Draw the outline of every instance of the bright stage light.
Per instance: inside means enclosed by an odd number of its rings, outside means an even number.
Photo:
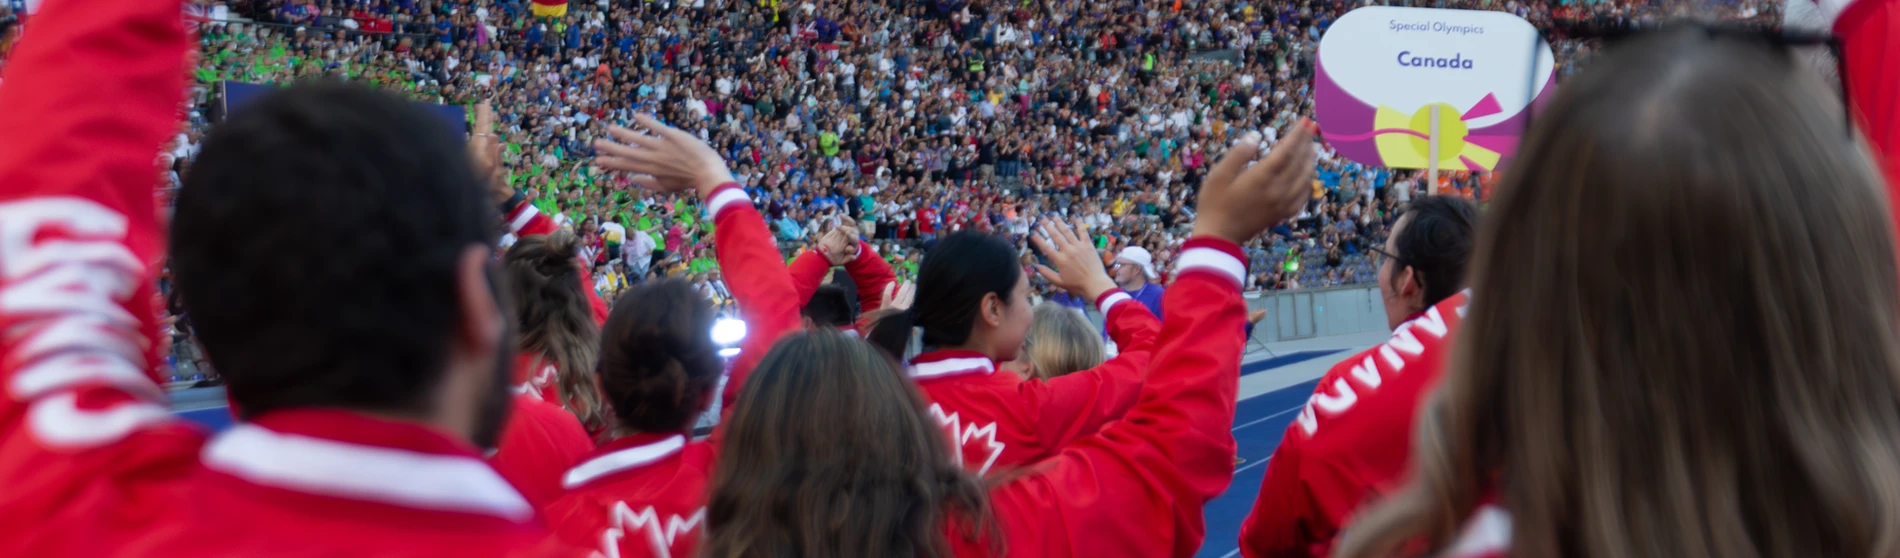
[[[741,351],[741,349],[736,347],[729,348],[721,349],[717,351],[718,356],[724,358],[731,358],[737,356]]]
[[[746,323],[742,320],[726,318],[717,319],[710,332],[712,341],[718,345],[731,345],[736,344],[744,339],[747,333]]]

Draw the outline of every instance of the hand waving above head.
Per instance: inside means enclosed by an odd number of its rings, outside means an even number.
[[[1202,185],[1198,208],[1200,212],[1194,224],[1194,235],[1219,237],[1236,243],[1244,243],[1272,226],[1295,216],[1309,199],[1315,168],[1314,124],[1302,118],[1261,161],[1255,162],[1261,151],[1261,135],[1252,131],[1237,142],[1212,169]]]
[[[703,141],[694,135],[666,125],[647,115],[637,115],[635,121],[645,132],[611,125],[608,130],[613,141],[602,139],[593,142],[597,153],[594,164],[602,169],[633,174],[632,182],[646,188],[668,192],[695,191],[703,197],[722,184],[735,182],[733,175],[720,155]]]

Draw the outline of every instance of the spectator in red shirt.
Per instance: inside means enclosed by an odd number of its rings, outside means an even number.
[[[915,221],[920,240],[925,241],[934,240],[937,236],[939,220],[939,213],[934,205],[923,205],[915,211]]]

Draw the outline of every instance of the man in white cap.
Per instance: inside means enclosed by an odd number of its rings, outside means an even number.
[[[1157,318],[1161,318],[1163,287],[1149,281],[1158,279],[1151,254],[1144,248],[1136,246],[1129,246],[1120,251],[1114,261],[1111,271],[1116,282],[1125,292],[1148,308]]]

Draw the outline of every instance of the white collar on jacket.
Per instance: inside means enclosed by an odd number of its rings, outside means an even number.
[[[402,507],[492,515],[515,521],[532,521],[535,509],[505,480],[487,464],[471,456],[439,454],[368,445],[275,431],[255,424],[241,423],[222,433],[205,446],[200,457],[206,467],[255,484],[318,495],[391,504]]]
[[[916,356],[911,362],[908,371],[913,379],[921,380],[957,376],[967,374],[989,374],[995,370],[995,363],[988,356],[972,351],[933,351]]]
[[[657,461],[680,451],[685,446],[685,438],[681,435],[674,435],[654,442],[620,449],[594,457],[575,466],[566,473],[563,480],[563,488],[572,489],[606,475],[636,467]]]

